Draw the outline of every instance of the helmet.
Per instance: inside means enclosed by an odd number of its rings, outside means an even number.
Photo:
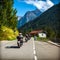
[[[19,33],[19,35],[22,35],[22,33]]]

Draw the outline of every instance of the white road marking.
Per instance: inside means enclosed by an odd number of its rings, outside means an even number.
[[[35,56],[36,52],[34,49],[34,54]]]
[[[35,60],[37,60],[37,56],[34,56]]]
[[[33,48],[34,60],[37,60],[36,52],[34,40],[33,41]]]

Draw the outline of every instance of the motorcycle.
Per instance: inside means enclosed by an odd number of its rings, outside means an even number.
[[[17,41],[17,44],[20,49],[20,41]]]
[[[19,48],[23,45],[23,40],[19,40],[21,41],[17,41],[17,44]]]
[[[27,36],[26,38],[25,36],[25,42],[29,41],[28,40]]]

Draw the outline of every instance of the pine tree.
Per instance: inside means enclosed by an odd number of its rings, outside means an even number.
[[[14,4],[13,0],[0,0],[0,15],[1,13],[0,20],[0,25],[3,25],[9,27],[13,29],[15,29],[17,24],[17,18],[16,13],[17,13],[16,9],[13,8],[13,2]]]

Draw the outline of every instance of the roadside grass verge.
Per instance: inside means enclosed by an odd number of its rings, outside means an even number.
[[[37,41],[41,41],[46,42],[50,40],[47,38],[43,38],[37,37]]]

